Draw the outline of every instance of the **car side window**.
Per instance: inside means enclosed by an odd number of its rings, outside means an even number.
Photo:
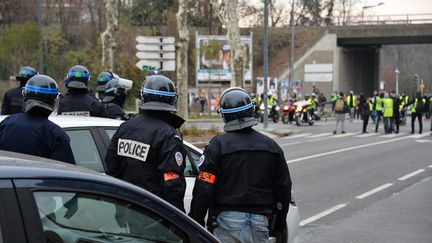
[[[200,156],[200,154],[198,154],[189,147],[187,146],[185,146],[185,147],[188,152],[185,161],[185,166],[184,176],[189,177],[194,177],[198,175],[198,166],[197,166]]]
[[[104,172],[104,168],[101,159],[100,155],[90,130],[70,130],[65,132],[70,136],[70,143],[75,159],[77,165],[83,167],[96,171],[100,172]]]
[[[111,140],[117,130],[115,129],[104,129],[106,133],[110,140]]]
[[[45,236],[48,242],[169,242],[189,242],[188,235],[166,219],[151,211],[134,204],[125,201],[104,196],[84,193],[44,191],[36,191],[34,195],[39,212]]]

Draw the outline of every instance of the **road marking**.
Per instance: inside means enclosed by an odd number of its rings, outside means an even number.
[[[422,139],[418,139],[420,140],[415,140],[416,142],[421,143],[432,143],[432,140]]]
[[[315,142],[325,140],[329,139],[327,138],[329,137],[325,137],[323,138],[319,138],[308,140],[311,142]]]
[[[303,133],[299,134],[290,136],[288,136],[281,139],[291,139],[303,137],[311,135],[313,133]]]
[[[432,168],[432,165],[427,166],[430,168]]]
[[[404,137],[400,137],[388,140],[380,141],[378,142],[365,144],[336,150],[322,153],[317,154],[303,157],[286,161],[288,164],[297,162],[310,159],[316,158],[329,155],[340,153],[353,150],[370,147],[381,144],[389,143],[401,140],[407,139],[409,137],[405,136]]]
[[[412,177],[425,171],[425,169],[420,169],[418,170],[413,172],[399,178],[398,179],[399,181],[403,181]]]
[[[366,133],[368,134],[363,134],[355,136],[355,137],[359,138],[368,137],[375,136],[378,134],[376,133]]]
[[[426,133],[411,135],[407,137],[413,138],[417,138],[415,139],[421,138],[427,136],[431,135],[430,134],[426,132]]]
[[[293,142],[291,143],[282,144],[279,146],[288,146],[293,145],[300,144],[300,142]]]
[[[332,138],[338,138],[351,136],[359,134],[360,133],[344,133],[346,134],[341,134],[332,136]]]
[[[311,138],[318,138],[326,136],[332,135],[332,133],[323,133],[315,135],[308,137]]]
[[[369,191],[358,196],[355,197],[358,199],[362,199],[367,197],[371,195],[387,188],[393,185],[393,183],[389,183],[385,184]]]
[[[399,133],[397,134],[392,134],[382,135],[378,137],[387,138],[392,138],[404,135],[404,133]]]
[[[300,227],[301,227],[317,220],[334,212],[348,205],[345,204],[340,204],[324,211],[313,216],[303,220],[299,223]]]

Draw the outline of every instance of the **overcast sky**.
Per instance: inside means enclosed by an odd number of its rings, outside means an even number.
[[[386,15],[391,14],[411,14],[415,13],[428,14],[432,17],[432,0],[371,0],[367,1],[367,5],[376,5],[380,2],[383,2],[384,4],[378,7],[370,8],[365,10],[365,15],[370,14]]]

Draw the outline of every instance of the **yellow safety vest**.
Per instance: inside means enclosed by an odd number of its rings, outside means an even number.
[[[415,98],[415,100],[413,104],[411,106],[411,112],[416,113],[416,108],[418,100],[418,98]],[[426,99],[424,98],[422,98],[423,103],[426,104]]]
[[[389,98],[384,98],[383,102],[384,106],[383,118],[384,117],[392,117],[393,115],[393,99]]]
[[[347,97],[347,103],[349,107],[350,105],[350,103],[351,97],[349,94]],[[356,96],[354,95],[352,96],[353,98],[353,106],[356,106]]]

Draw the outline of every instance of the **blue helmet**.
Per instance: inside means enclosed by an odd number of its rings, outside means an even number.
[[[36,75],[38,75],[38,73],[34,68],[29,66],[25,66],[20,69],[16,78],[18,81],[22,81],[26,82],[31,78]]]
[[[59,94],[57,83],[51,77],[44,75],[36,75],[29,79],[23,89],[24,109],[26,112],[35,107],[39,107],[53,112],[56,101]]]
[[[81,65],[76,65],[72,67],[66,75],[65,80],[65,86],[68,88],[86,89],[87,87],[88,82],[90,79],[90,73],[87,68]]]

